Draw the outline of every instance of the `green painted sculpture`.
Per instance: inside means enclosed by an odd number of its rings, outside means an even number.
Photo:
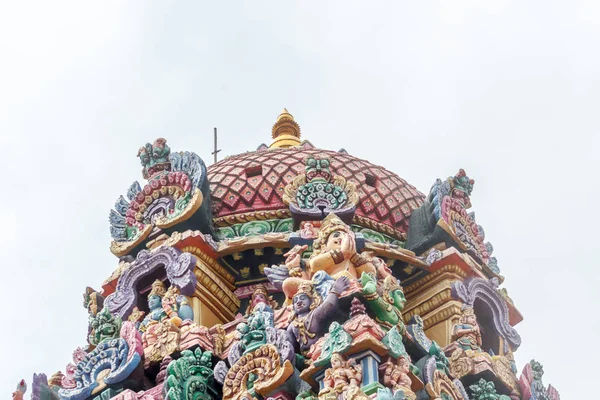
[[[396,391],[395,393],[389,388],[380,388],[377,393],[377,397],[375,397],[379,400],[405,400],[405,397],[402,391]]]
[[[449,376],[449,371],[450,363],[448,359],[445,355],[443,349],[433,340],[429,350],[429,355],[434,357],[436,361],[436,368],[442,371]]]
[[[259,303],[248,317],[247,323],[243,322],[237,325],[236,329],[241,335],[241,343],[243,351],[243,355],[249,353],[267,343],[267,327],[273,327],[273,315],[272,308],[268,305],[264,303]]]
[[[199,347],[195,351],[187,350],[182,351],[180,358],[171,362],[167,368],[167,376],[165,386],[166,400],[213,400],[217,393],[213,386],[214,382],[214,373],[212,367],[212,353],[208,351],[203,352]]]
[[[382,339],[382,343],[388,348],[390,356],[398,358],[407,354],[401,335],[398,330],[397,326],[395,326],[391,329],[390,329]]]
[[[398,326],[398,330],[401,335],[406,335],[406,329],[402,317],[402,311],[406,302],[403,291],[396,278],[390,275],[385,278],[378,291],[376,281],[370,274],[363,272],[360,279],[363,287],[362,292],[368,306],[376,315],[377,321],[381,323],[383,327],[390,329],[394,326]]]
[[[330,209],[335,210],[340,208],[345,205],[348,200],[348,196],[343,187],[337,185],[337,182],[331,183],[332,177],[329,159],[322,159],[313,157],[309,157],[306,161],[305,174],[306,172],[306,183],[298,188],[296,195],[296,202],[301,209],[312,209],[318,199],[325,197],[330,205]]]
[[[114,339],[119,337],[122,323],[122,321],[120,317],[112,315],[108,309],[105,306],[95,317],[91,317],[91,321],[92,332],[89,338],[92,345],[96,346],[101,343],[108,340]]]
[[[320,356],[315,362],[315,366],[322,366],[328,364],[331,358],[334,353],[343,353],[348,350],[353,340],[351,335],[343,329],[343,327],[337,322],[333,322],[329,328],[329,332],[324,341],[323,344]]]
[[[471,391],[471,400],[510,400],[510,397],[505,395],[497,394],[495,386],[493,382],[489,382],[481,378],[478,383],[468,386]]]

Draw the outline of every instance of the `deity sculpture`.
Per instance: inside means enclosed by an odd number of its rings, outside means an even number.
[[[325,271],[335,279],[343,275],[356,279],[363,272],[376,272],[375,266],[366,258],[357,253],[356,246],[355,235],[348,226],[334,214],[329,214],[323,222],[318,232],[317,238],[313,244],[313,252],[308,262],[309,271],[312,275],[321,270]]]
[[[212,367],[212,352],[208,351],[203,351],[197,347],[194,351],[188,350],[182,351],[180,358],[170,363],[167,368],[165,383],[165,390],[166,394],[165,399],[169,400],[184,399],[214,399],[216,392],[213,386],[214,374]]]
[[[454,324],[452,338],[454,341],[443,350],[447,354],[452,354],[455,350],[460,349],[464,351],[470,350],[478,352],[482,352],[481,346],[482,342],[481,333],[473,307],[464,307],[458,324]]]
[[[345,399],[356,398],[356,394],[360,391],[360,385],[362,381],[362,367],[356,363],[354,359],[347,361],[338,353],[334,353],[331,358],[331,367],[325,371],[325,375],[323,381],[323,388],[319,393],[319,398],[328,398],[329,394],[343,395]]]
[[[268,327],[274,327],[272,308],[264,303],[258,303],[254,308],[252,312],[248,318],[247,323],[239,323],[236,329],[241,335],[241,348],[245,354],[267,343],[267,335],[266,331]]]
[[[90,287],[87,287],[83,297],[84,298],[83,305],[88,311],[90,315],[94,316],[103,308],[104,298],[102,295]]]
[[[222,324],[218,324],[214,326],[214,331],[211,335],[213,342],[213,352],[216,356],[220,356],[225,348],[226,332]]]
[[[257,305],[263,303],[270,307],[272,310],[277,308],[277,302],[269,295],[267,287],[263,284],[259,284],[255,286],[245,313],[245,316],[248,317],[252,312]]]
[[[324,338],[321,348],[321,352],[318,358],[314,362],[315,367],[325,365],[330,361],[333,354],[346,352],[352,343],[353,338],[343,327],[343,326],[336,321],[333,321],[329,327],[329,332]],[[315,351],[315,348],[311,349]]]
[[[87,287],[83,297],[84,298],[83,305],[88,311],[88,342],[92,345],[97,344],[94,338],[95,336],[95,332],[92,324],[98,313],[103,309],[104,297],[93,289],[89,287]]]
[[[480,379],[477,383],[469,386],[473,400],[509,400],[512,398],[503,394],[498,394],[496,390],[495,385],[493,382]],[[543,398],[538,398],[541,400]]]
[[[379,286],[371,274],[363,273],[361,276],[362,291],[367,304],[375,313],[377,317],[377,321],[389,329],[394,326],[398,326],[398,332],[402,335],[408,334],[403,321],[401,311],[403,310],[406,300],[401,286],[396,278],[391,275],[386,276]]]
[[[313,243],[313,253],[305,263],[300,255],[307,249],[306,245],[302,246],[298,245],[291,249],[286,255],[287,257],[283,266],[275,266],[271,268],[265,268],[265,273],[271,282],[282,289],[288,299],[292,299],[300,285],[311,280],[317,291],[326,297],[327,291],[321,290],[321,283],[328,285],[333,281],[343,276],[354,281],[364,272],[377,276],[377,267],[371,263],[371,259],[358,253],[356,247],[356,238],[350,227],[334,214],[329,214],[323,221],[317,233],[317,237]]]
[[[332,316],[338,306],[338,298],[342,292],[348,288],[349,284],[349,279],[345,276],[341,276],[334,283],[324,300],[316,293],[312,284],[309,280],[300,284],[297,291],[292,300],[293,307],[293,311],[290,317],[291,322],[287,329],[295,348],[300,350],[301,353],[306,353],[311,347],[327,329],[327,322]]]
[[[304,239],[312,239],[317,237],[317,230],[311,222],[306,222],[300,231],[300,237]]]
[[[138,329],[142,332],[145,332],[149,326],[168,318],[178,327],[182,320],[193,319],[193,312],[185,297],[177,295],[176,288],[171,286],[167,291],[162,281],[157,279],[152,285],[152,288],[148,296],[148,303],[149,311],[140,324]]]
[[[407,400],[414,400],[416,397],[415,393],[411,390],[412,381],[409,375],[410,371],[410,359],[408,355],[404,355],[399,357],[396,364],[390,359],[389,359],[379,367],[383,374],[383,382],[386,387],[392,388],[394,392],[401,391]]]

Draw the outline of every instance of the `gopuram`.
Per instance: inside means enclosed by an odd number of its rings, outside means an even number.
[[[272,127],[272,142],[253,151],[225,158],[209,167],[192,151],[172,151],[162,137],[138,149],[144,183],[134,182],[118,199],[109,214],[112,253],[117,257],[116,268],[98,289],[86,288],[82,303],[89,316],[88,327],[81,330],[82,342],[65,361],[65,369],[51,375],[33,374],[31,399],[102,400],[290,400],[294,399],[523,400],[560,399],[557,390],[542,383],[543,367],[533,360],[519,372],[513,358],[522,341],[514,327],[523,317],[501,285],[504,281],[492,248],[470,208],[470,198],[475,182],[462,170],[446,179],[437,179],[426,196],[391,171],[341,151],[322,150],[301,138],[299,125],[285,109]],[[23,399],[28,386],[22,379],[12,399]]]

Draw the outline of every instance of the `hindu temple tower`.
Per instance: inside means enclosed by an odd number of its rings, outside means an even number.
[[[236,400],[249,399],[384,399],[503,400],[560,399],[557,390],[542,383],[542,366],[531,360],[519,375],[514,360],[522,341],[515,327],[523,318],[503,287],[504,280],[490,244],[471,210],[470,197],[476,183],[462,170],[442,173],[425,194],[388,169],[339,150],[320,149],[304,138],[294,117],[285,108],[272,126],[272,141],[252,151],[226,157],[208,167],[195,152],[172,150],[162,137],[138,149],[143,180],[124,189],[109,214],[111,251],[115,256],[115,268],[98,290],[86,288],[83,303],[89,318],[88,328],[82,326],[82,341],[70,359],[65,355],[65,369],[50,375],[34,374],[31,398],[80,400],[215,399]],[[27,386],[23,380],[13,398],[22,398]]]

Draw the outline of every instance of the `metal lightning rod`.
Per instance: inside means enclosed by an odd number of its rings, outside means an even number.
[[[214,131],[214,151],[210,154],[214,155],[214,162],[216,165],[217,161],[217,152],[218,154],[221,150],[222,149],[217,149],[217,129],[215,126]]]

